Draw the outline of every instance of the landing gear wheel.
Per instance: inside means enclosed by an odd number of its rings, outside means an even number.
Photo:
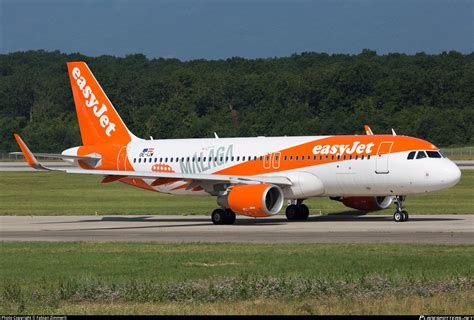
[[[309,209],[306,205],[302,204],[301,204],[299,209],[299,220],[307,220],[309,216]]]
[[[401,222],[405,220],[403,220],[404,218],[404,214],[402,212],[398,211],[396,211],[393,216],[394,221],[397,222]]]
[[[285,212],[286,216],[289,221],[294,221],[298,220],[300,209],[300,207],[294,204],[292,204],[287,207]]]
[[[236,214],[230,209],[225,209],[225,224],[230,225],[234,224],[236,220]]]
[[[403,221],[407,221],[409,220],[409,216],[407,211],[402,211],[403,217]]]
[[[216,225],[221,225],[225,224],[226,218],[226,214],[224,209],[222,209],[218,208],[213,211],[211,215],[212,222]]]

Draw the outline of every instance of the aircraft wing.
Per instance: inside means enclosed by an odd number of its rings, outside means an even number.
[[[65,155],[61,154],[41,153],[31,153],[36,157],[40,157],[58,159],[82,160],[100,160],[100,157],[94,156],[83,156]],[[10,154],[15,155],[24,155],[23,152],[10,152]]]
[[[124,177],[148,179],[162,179],[181,180],[204,181],[219,183],[243,184],[260,183],[268,183],[283,186],[291,186],[292,184],[288,178],[279,176],[241,176],[229,175],[207,174],[197,174],[177,173],[155,172],[126,171],[110,170],[95,170],[79,169],[73,168],[75,169],[56,169],[67,173],[80,174],[100,175],[102,176],[113,177],[115,176],[119,179]]]
[[[155,179],[158,181],[161,179],[177,180],[204,181],[218,183],[244,184],[261,183],[268,183],[283,186],[291,186],[292,184],[288,178],[280,176],[242,176],[228,175],[206,174],[169,173],[165,172],[150,172],[130,171],[108,170],[93,170],[77,168],[63,169],[50,168],[39,163],[34,154],[29,149],[20,137],[15,133],[15,138],[20,147],[25,158],[30,166],[38,170],[59,171],[76,174],[84,174],[105,176],[104,182],[109,182],[119,180],[126,177],[132,178],[151,179]]]

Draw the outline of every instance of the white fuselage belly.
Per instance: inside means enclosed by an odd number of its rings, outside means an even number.
[[[310,137],[268,137],[246,138],[196,139],[146,140],[130,142],[127,148],[128,159],[134,171],[163,171],[170,170],[176,172],[214,174],[246,162],[254,162],[253,166],[260,165],[263,169],[257,175],[291,176],[302,172],[321,181],[323,187],[320,191],[307,193],[310,196],[375,196],[416,194],[430,192],[449,187],[443,180],[442,172],[444,167],[453,163],[447,158],[437,159],[429,158],[411,161],[407,160],[408,151],[384,154],[355,159],[348,159],[325,163],[316,156],[316,161],[301,160],[302,157],[314,157],[312,150],[307,150],[302,154],[294,154],[293,159],[275,156],[278,151],[326,138],[326,136],[314,136]],[[186,181],[175,181],[170,183],[152,187],[158,192],[174,194],[208,195],[204,190],[193,190],[189,188],[177,188]],[[298,162],[298,168],[283,170],[283,163],[289,161]],[[268,160],[264,157],[269,154],[273,154]],[[293,198],[290,194],[286,193],[284,197]],[[150,185],[154,180],[145,180]],[[263,161],[257,161],[263,156]],[[246,174],[239,171],[240,175]]]

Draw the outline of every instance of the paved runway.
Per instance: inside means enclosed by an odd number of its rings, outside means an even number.
[[[368,215],[364,216],[313,216],[306,222],[287,222],[283,215],[276,218],[258,219],[238,217],[236,224],[228,226],[218,226],[211,224],[209,216],[163,216],[0,216],[0,241],[90,241],[181,242],[235,242],[258,243],[426,243],[449,244],[474,244],[474,215],[425,215],[411,216],[408,222],[394,223],[391,216]]]

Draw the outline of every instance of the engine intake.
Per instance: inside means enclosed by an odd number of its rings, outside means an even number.
[[[341,201],[345,206],[355,209],[368,212],[372,211],[376,211],[386,209],[392,204],[393,198],[389,196],[385,197],[382,196],[378,197],[344,197],[335,200]]]
[[[283,206],[284,198],[282,190],[277,186],[269,184],[257,184],[253,185],[240,185],[232,186],[229,191],[227,196],[219,197],[217,200],[221,205],[229,208],[236,213],[243,215],[254,217],[265,217],[278,214],[282,207]]]

